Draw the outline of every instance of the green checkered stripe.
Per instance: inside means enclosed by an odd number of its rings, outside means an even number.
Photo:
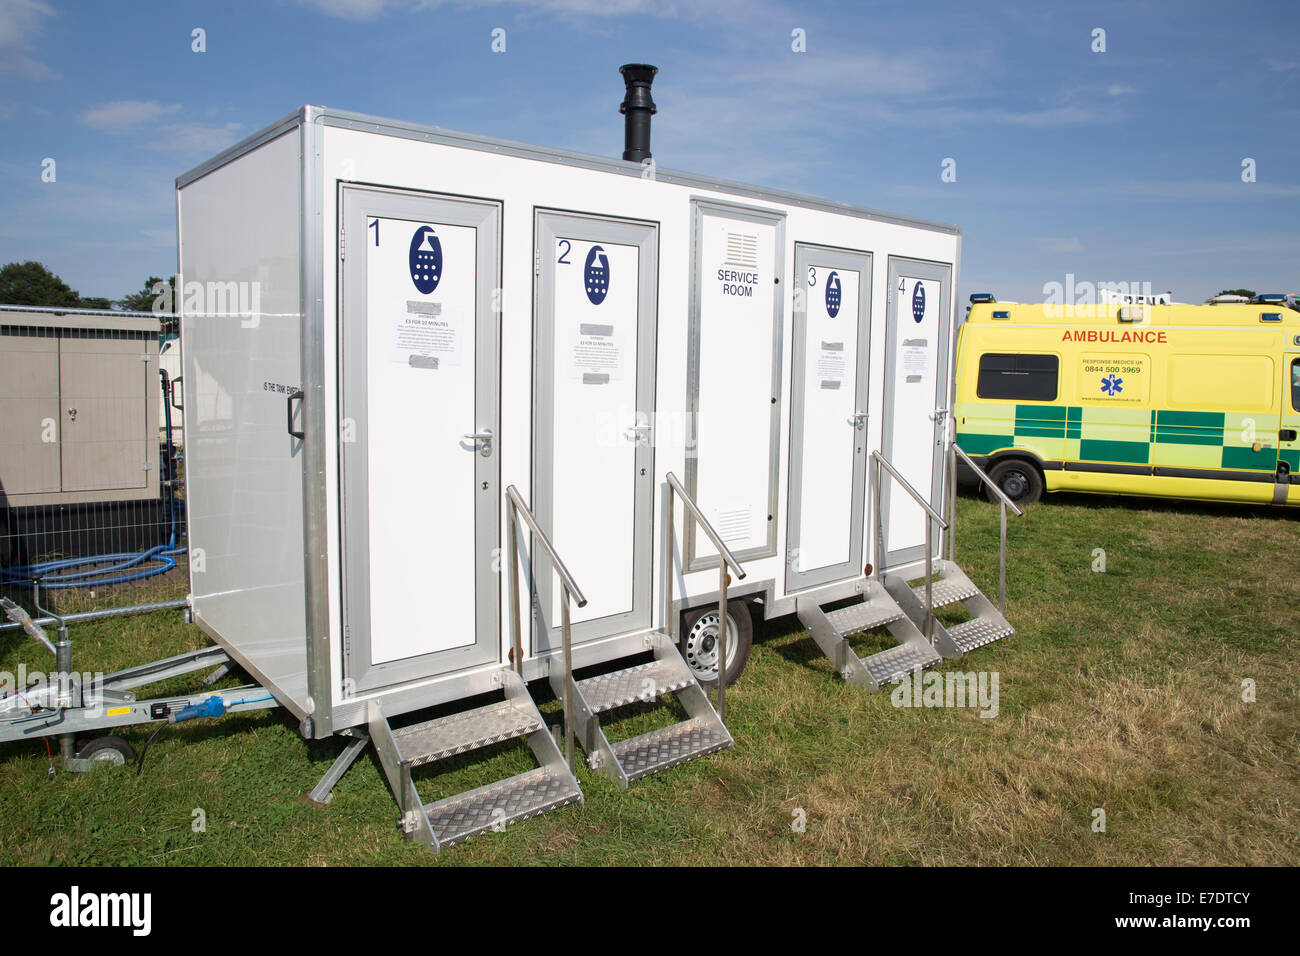
[[[1280,422],[1277,415],[1137,409],[1112,406],[1054,406],[984,402],[957,404],[957,442],[967,454],[982,455],[1013,448],[1031,451],[1045,461],[1070,461],[1273,472],[1279,459],[1288,463],[1293,474],[1300,470],[1300,450],[1277,450],[1275,441]]]

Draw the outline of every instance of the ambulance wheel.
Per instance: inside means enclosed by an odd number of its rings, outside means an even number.
[[[133,762],[136,756],[132,746],[125,740],[116,736],[104,736],[80,742],[75,756],[80,759],[88,759],[107,766],[120,766]]]
[[[717,687],[718,653],[717,647],[718,625],[718,608],[716,603],[687,612],[683,617],[680,645],[681,652],[697,681],[703,686]],[[747,603],[742,599],[728,601],[726,682],[728,686],[735,682],[747,662],[752,644],[753,624]]]
[[[1010,459],[999,462],[988,471],[988,476],[1011,501],[1018,505],[1032,504],[1040,499],[1043,491],[1043,478],[1035,465],[1020,459]],[[997,500],[986,486],[984,492],[987,499],[991,501]]]

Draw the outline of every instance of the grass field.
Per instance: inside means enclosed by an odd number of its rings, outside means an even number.
[[[586,801],[472,840],[435,857],[402,842],[396,807],[372,754],[348,771],[328,809],[300,803],[338,751],[334,742],[305,743],[283,710],[188,723],[164,730],[151,749],[141,777],[127,767],[48,779],[45,746],[39,741],[0,747],[0,860],[8,864],[1034,864],[1300,864],[1300,657],[1295,644],[1300,612],[1300,516],[1261,509],[1059,495],[1011,520],[1008,616],[1019,633],[941,669],[999,672],[999,716],[985,720],[973,709],[899,709],[889,699],[845,686],[792,617],[757,626],[750,666],[726,696],[735,749],[641,781],[625,792],[579,765]],[[201,634],[173,614],[79,625],[72,630],[77,670],[107,671],[204,645]],[[958,560],[987,593],[997,592],[997,511],[978,499],[959,499]],[[525,747],[516,743],[472,755],[421,783],[428,800],[532,766]],[[52,667],[47,654],[27,638],[0,634],[0,670]],[[611,736],[626,736],[666,721],[663,710],[647,709],[611,726]],[[1254,680],[1255,702],[1243,701],[1243,680]],[[1105,573],[1093,571],[1096,548],[1105,550]],[[1106,811],[1105,832],[1092,828],[1096,808]],[[206,815],[206,831],[192,829],[196,808]],[[167,686],[172,692],[196,685],[187,677]],[[148,729],[126,734],[139,749]]]

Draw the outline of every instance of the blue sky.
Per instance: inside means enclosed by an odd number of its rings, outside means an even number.
[[[114,3],[0,0],[0,261],[42,260],[83,294],[117,297],[140,288],[148,275],[175,272],[174,178],[224,147],[308,102],[552,146],[617,156],[622,147],[620,63],[656,63],[654,153],[661,166],[796,191],[897,213],[956,223],[964,232],[961,293],[989,289],[1004,299],[1041,300],[1044,282],[1145,282],[1196,302],[1224,287],[1300,291],[1300,9],[1293,3],[941,3],[824,3],[598,0],[466,3],[431,0],[206,0]],[[57,182],[41,182],[42,160],[55,159]],[[491,52],[493,29],[506,30],[506,53]],[[940,182],[943,159],[955,159],[956,182]],[[206,31],[206,53],[191,51],[195,27]],[[806,31],[806,53],[791,51],[795,28]],[[1256,182],[1241,181],[1245,158],[1255,160]],[[1091,52],[1096,28],[1105,29],[1105,53]]]

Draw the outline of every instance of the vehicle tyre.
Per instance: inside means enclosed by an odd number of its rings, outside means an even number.
[[[1008,459],[997,463],[988,470],[988,476],[1014,503],[1020,506],[1036,502],[1040,499],[1044,489],[1044,482],[1041,474],[1036,466],[1022,459]],[[992,492],[985,485],[984,494],[989,501],[997,501]]]
[[[80,759],[89,759],[108,766],[121,766],[135,761],[136,755],[132,746],[125,740],[116,736],[102,736],[88,741],[80,745],[76,755]]]
[[[718,663],[717,645],[718,625],[718,607],[716,603],[686,612],[683,616],[679,649],[697,680],[703,686],[716,687]],[[753,623],[747,603],[741,599],[728,601],[727,659],[726,682],[728,686],[734,683],[746,664],[752,647]]]

